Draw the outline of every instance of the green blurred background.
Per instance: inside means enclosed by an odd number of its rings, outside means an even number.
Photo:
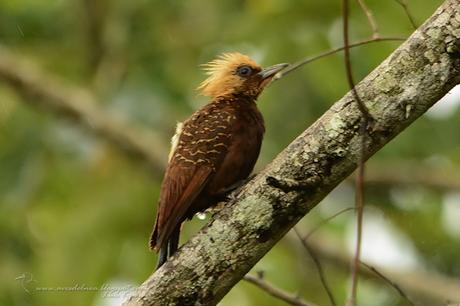
[[[205,75],[198,67],[222,52],[235,51],[247,53],[263,65],[294,61],[342,45],[340,1],[261,0],[243,1],[192,0],[188,1],[106,0],[1,0],[0,5],[0,48],[36,64],[44,71],[68,84],[91,90],[106,113],[156,133],[161,143],[167,144],[176,124],[207,101],[194,90]],[[6,83],[0,82],[0,305],[93,305],[98,306],[119,305],[131,288],[146,279],[155,267],[156,255],[148,250],[147,243],[154,219],[162,173],[152,171],[146,163],[124,153],[80,126],[49,112],[34,108]],[[377,267],[404,275],[423,271],[429,275],[441,275],[451,284],[458,284],[460,273],[460,187],[459,94],[457,90],[369,160],[363,258]],[[258,171],[347,91],[342,54],[336,54],[308,65],[272,85],[261,97],[259,106],[266,119],[267,132],[257,167]],[[312,261],[291,232],[253,269],[265,271],[266,280],[321,306],[329,303]],[[341,255],[351,254],[354,232],[353,213],[349,211],[322,226],[311,239],[323,263],[327,278],[340,305],[346,300],[349,283],[349,264],[321,256],[321,248],[334,248]],[[401,6],[395,1],[367,0],[373,11],[382,36],[408,37],[413,30]],[[349,181],[344,183],[298,224],[298,230],[305,234],[334,213],[353,205],[353,188]],[[357,80],[365,76],[396,48],[400,42],[381,42],[352,49],[353,71]],[[408,305],[394,290],[382,281],[365,277],[359,284],[359,305]],[[220,305],[286,305],[242,280],[223,300]],[[370,38],[373,34],[357,2],[352,1],[350,23],[352,41]],[[418,25],[427,19],[442,2],[438,0],[408,1],[410,11]],[[421,305],[444,305],[446,300],[407,289],[406,293]],[[183,242],[203,225],[206,221],[194,220],[184,227]],[[435,277],[414,280],[422,283]]]

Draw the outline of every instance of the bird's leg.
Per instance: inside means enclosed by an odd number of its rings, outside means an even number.
[[[171,257],[175,253],[178,248],[179,242],[180,229],[180,225],[176,227],[169,240],[168,244],[169,250],[168,249],[169,256],[167,257]]]
[[[155,270],[157,270],[167,261],[168,253],[168,249],[167,245],[162,247],[161,246],[160,251],[158,257],[157,265]]]
[[[215,197],[219,202],[224,201],[231,200],[235,199],[239,192],[242,187],[254,178],[257,174],[253,174],[248,177],[244,179],[240,180],[229,186],[218,191],[213,197]]]
[[[253,174],[245,179],[240,180],[233,184],[227,187],[222,189],[215,193],[211,195],[213,204],[204,211],[207,213],[214,214],[222,209],[228,201],[236,199],[242,188],[246,184],[254,178],[258,174]]]

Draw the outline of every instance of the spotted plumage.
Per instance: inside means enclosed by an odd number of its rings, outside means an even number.
[[[199,87],[201,93],[210,97],[212,101],[197,111],[188,119],[178,125],[172,143],[168,166],[162,183],[156,223],[150,241],[150,247],[160,252],[159,267],[177,250],[181,223],[188,218],[192,218],[195,213],[202,211],[215,204],[230,186],[245,179],[251,172],[259,154],[265,128],[262,116],[255,103],[258,96],[276,73],[286,66],[286,64],[275,65],[264,70],[248,57],[239,53],[228,53],[204,66],[209,76]]]

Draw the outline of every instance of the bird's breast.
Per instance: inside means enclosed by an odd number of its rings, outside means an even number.
[[[235,111],[236,118],[232,124],[231,133],[231,140],[224,157],[216,168],[216,172],[207,189],[210,194],[216,193],[246,178],[251,172],[257,160],[260,151],[264,130],[263,117],[254,105],[254,108],[241,110],[241,109]]]

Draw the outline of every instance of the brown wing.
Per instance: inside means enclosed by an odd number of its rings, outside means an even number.
[[[230,130],[232,125],[232,121],[235,117],[225,111],[217,109],[212,103],[194,114],[183,126],[178,138],[178,142],[172,155],[162,185],[156,223],[150,242],[150,248],[157,250],[164,246],[174,230],[184,219],[193,202],[207,184],[227,154],[231,136]]]
[[[157,250],[166,243],[176,226],[182,222],[185,214],[193,201],[199,194],[205,186],[209,179],[211,172],[211,167],[203,165],[199,166],[189,166],[181,164],[173,163],[167,170],[162,186],[161,191],[156,223],[150,242],[150,248]]]

